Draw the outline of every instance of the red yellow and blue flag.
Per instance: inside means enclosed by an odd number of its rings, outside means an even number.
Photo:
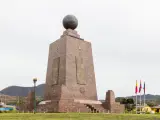
[[[136,95],[138,92],[138,84],[136,79],[136,84],[135,91]]]
[[[139,92],[140,93],[142,88],[141,79],[140,81]]]
[[[146,91],[145,88],[146,90],[145,85],[145,81],[144,84],[144,88],[143,86],[144,91],[144,95]]]

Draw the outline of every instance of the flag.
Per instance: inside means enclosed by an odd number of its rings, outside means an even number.
[[[136,79],[136,84],[135,91],[136,95],[138,92],[138,84]]]
[[[139,92],[140,93],[142,88],[141,81],[140,79],[140,81]]]
[[[144,84],[144,88],[143,86],[144,92],[145,95],[145,81]]]

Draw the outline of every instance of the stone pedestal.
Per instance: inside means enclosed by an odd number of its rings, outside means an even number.
[[[120,104],[119,102],[115,102],[115,96],[113,91],[112,90],[108,90],[108,92],[106,92],[106,98],[104,104],[103,102],[103,107],[108,110],[109,110],[110,113],[123,113],[125,109],[124,105]]]

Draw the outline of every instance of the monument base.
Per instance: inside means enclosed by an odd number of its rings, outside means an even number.
[[[40,112],[66,112],[78,112],[101,113],[123,113],[125,108],[123,107],[125,106],[117,102],[115,102],[115,98],[114,93],[112,90],[109,90],[106,94],[106,100],[102,102],[102,101],[91,100],[81,99],[70,99],[52,100],[42,101],[38,106],[37,111]]]
[[[56,113],[61,112],[61,113],[66,112],[64,113],[68,112],[85,112],[89,113],[90,111],[90,113],[94,112],[92,113],[106,112],[106,111],[103,107],[101,102],[99,101],[87,100],[83,100],[71,99],[69,100],[65,100],[55,101],[51,101],[45,104],[42,104],[38,105],[37,110],[39,112],[58,112]]]

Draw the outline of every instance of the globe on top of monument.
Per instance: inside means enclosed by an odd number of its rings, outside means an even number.
[[[78,27],[78,22],[77,18],[73,15],[66,15],[63,20],[63,25],[65,29],[72,29],[72,30],[76,29],[77,25]]]

